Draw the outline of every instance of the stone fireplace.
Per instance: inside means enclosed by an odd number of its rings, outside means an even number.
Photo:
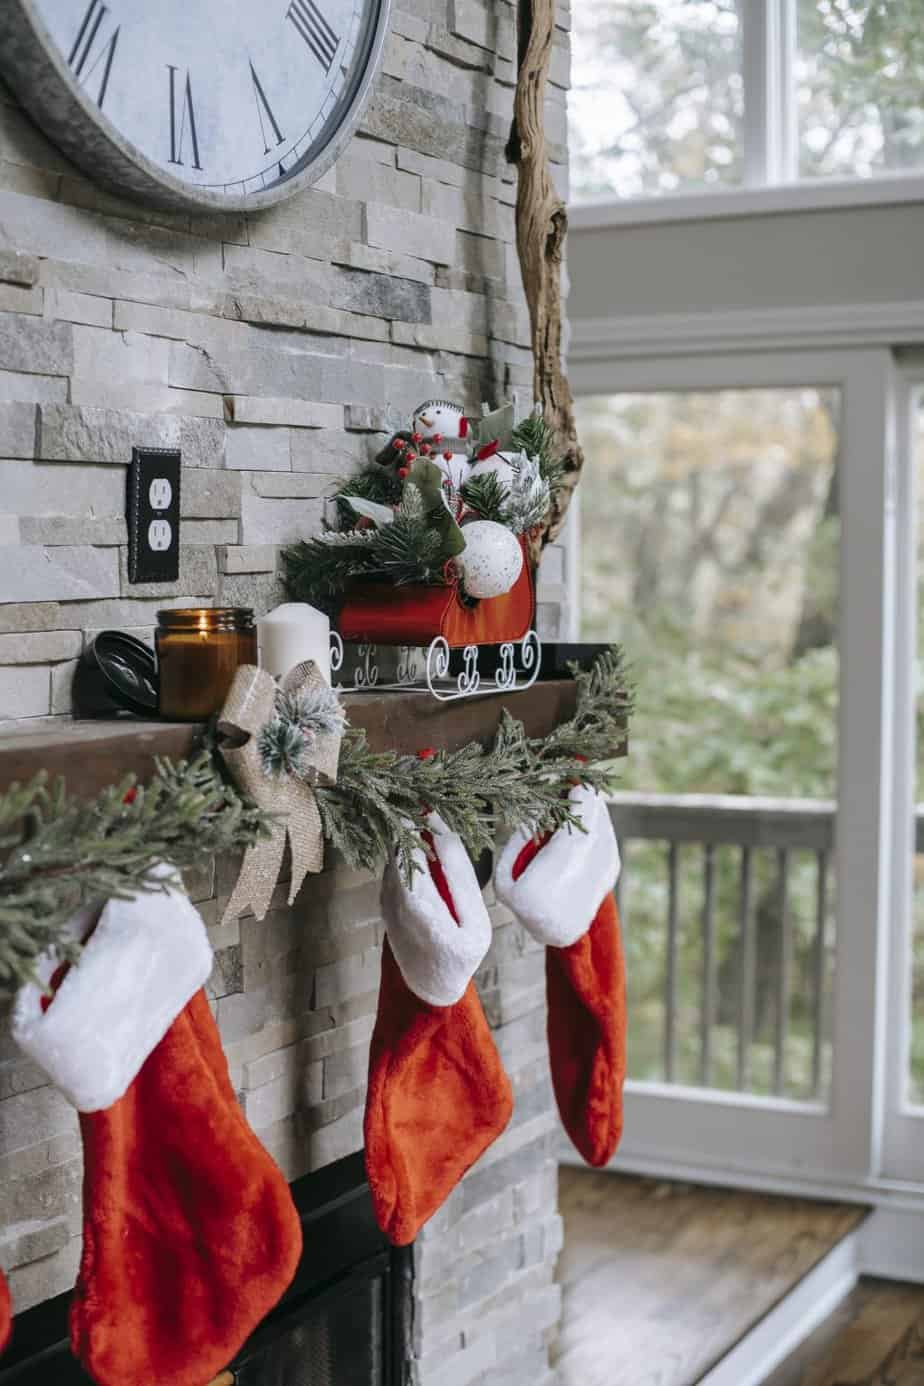
[[[330,483],[371,460],[412,408],[428,397],[458,398],[472,413],[515,392],[528,401],[533,367],[514,236],[515,174],[505,162],[516,62],[515,7],[504,0],[395,0],[381,75],[359,131],[319,184],[259,216],[212,217],[160,212],[102,191],[44,138],[5,88],[0,87],[0,680],[0,737],[28,732],[52,744],[71,710],[70,687],[78,656],[100,629],[119,628],[150,642],[158,608],[246,604],[261,614],[284,597],[277,570],[280,547],[317,529]],[[427,1226],[414,1248],[407,1359],[412,1380],[444,1386],[541,1386],[560,1306],[553,1275],[561,1232],[556,1207],[556,1127],[545,1055],[543,954],[493,902],[494,943],[475,981],[517,1099],[512,1123]],[[288,909],[282,889],[267,919],[219,923],[238,865],[227,859],[188,880],[216,951],[209,991],[242,1106],[252,1126],[294,1184],[360,1152],[368,1047],[375,1014],[383,931],[378,878],[330,860]],[[0,1257],[20,1314],[35,1310],[71,1290],[80,1254],[81,1153],[75,1113],[11,1045],[0,1015]],[[182,453],[180,572],[176,583],[129,582],[124,477],[134,447],[179,447]],[[565,116],[570,16],[561,5],[545,113],[558,183],[566,181]],[[553,640],[567,632],[564,543],[546,550],[538,592],[538,631]],[[69,762],[68,781],[82,791],[90,768],[108,784],[127,764],[97,744]],[[443,743],[430,726],[415,745]]]
[[[388,1295],[407,1295],[386,1321],[399,1324],[404,1380],[465,1385],[541,1383],[548,1371],[547,1348],[559,1318],[559,1291],[553,1277],[562,1232],[557,1210],[557,1122],[546,1062],[544,953],[485,889],[494,925],[493,944],[475,980],[515,1095],[515,1112],[507,1130],[470,1171],[403,1259],[394,1260],[372,1221],[361,1156],[368,1049],[377,1003],[383,926],[379,913],[380,878],[331,858],[321,875],[310,877],[291,908],[282,882],[267,917],[219,924],[239,863],[229,857],[187,878],[189,891],[207,923],[216,961],[207,987],[239,1098],[248,1120],[292,1184],[301,1208],[352,1205],[360,1221],[360,1261],[375,1257],[390,1277]],[[23,1374],[34,1344],[58,1344],[80,1254],[82,1161],[76,1114],[36,1068],[15,1049],[4,1027],[0,1045],[0,1252],[23,1327],[7,1357],[0,1360],[0,1383],[43,1380]],[[114,732],[108,726],[39,732],[24,727],[0,744],[0,782],[26,777],[37,755],[73,780],[82,762],[87,793],[128,761],[143,774],[137,742],[182,753],[194,730],[124,723]],[[346,702],[371,737],[398,745],[426,730],[428,743],[459,744],[493,721],[500,699],[488,698],[448,711],[421,695],[349,695]],[[565,684],[539,684],[512,706],[534,727],[570,713]],[[304,1283],[316,1286],[346,1269],[324,1270],[325,1243],[349,1241],[341,1226],[333,1232],[307,1217]],[[288,1313],[314,1313],[297,1280],[293,1303],[253,1339],[253,1353],[289,1330]],[[280,1386],[315,1386],[314,1376],[286,1375],[286,1347],[280,1346]],[[366,1285],[354,1307],[368,1317],[376,1291]],[[276,1384],[276,1376],[248,1376],[242,1364],[239,1383]],[[392,1386],[395,1376],[372,1374],[367,1386]],[[390,1355],[396,1341],[390,1328],[379,1344]],[[376,1362],[380,1373],[394,1370],[391,1355]],[[490,877],[490,861],[480,863],[480,879]],[[311,1337],[305,1324],[291,1331]]]

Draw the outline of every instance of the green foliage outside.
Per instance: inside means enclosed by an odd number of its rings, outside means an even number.
[[[607,193],[627,197],[664,191],[741,183],[742,173],[741,11],[750,0],[587,0],[574,8],[574,79],[569,108],[573,196],[587,197]],[[920,165],[924,158],[924,30],[920,0],[797,0],[798,48],[794,76],[798,94],[799,168],[802,176],[854,176]]]
[[[837,632],[837,396],[814,390],[755,390],[583,399],[578,428],[588,458],[581,487],[583,639],[619,639],[628,653],[637,691],[631,745],[621,787],[643,791],[830,799],[836,796],[838,681]],[[665,954],[668,895],[665,845],[629,843],[624,904],[631,993],[630,1070],[636,1077],[663,1078]],[[795,1098],[812,1096],[817,867],[814,852],[793,852],[788,870],[793,952],[783,1092]],[[680,943],[675,1080],[697,1084],[701,1077],[703,850],[694,844],[680,849]],[[718,991],[711,1084],[737,1087],[737,1052],[739,851],[721,847],[716,854]],[[757,954],[756,1024],[749,1056],[751,1090],[772,1092],[779,924],[776,852],[754,853]],[[912,1077],[914,1092],[924,1101],[924,1020],[914,1025]],[[924,909],[916,937],[915,1015],[924,1001]],[[829,990],[834,940],[833,862],[824,927]],[[822,1088],[831,1059],[826,1039],[822,1064]]]

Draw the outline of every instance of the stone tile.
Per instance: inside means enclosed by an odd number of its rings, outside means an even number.
[[[0,311],[39,316],[43,314],[44,304],[44,291],[40,288],[28,288],[6,284],[0,282]]]
[[[6,1156],[26,1149],[59,1134],[64,1134],[74,1129],[77,1120],[76,1113],[64,1097],[51,1086],[44,1087],[11,1096],[0,1104],[0,1156]]]
[[[367,1078],[369,1058],[368,1043],[340,1051],[325,1058],[323,1062],[323,1095],[325,1099],[337,1097],[364,1084]]]
[[[204,519],[189,519],[182,522],[181,543],[198,546],[209,545],[226,545],[236,543],[239,531],[239,521],[235,519],[220,519],[216,520]]]
[[[310,1132],[307,1143],[307,1148],[311,1169],[319,1169],[361,1149],[363,1145],[363,1107],[357,1104],[352,1110],[335,1120]]]
[[[30,316],[0,311],[0,369],[4,370],[47,375],[70,375],[74,365],[73,329],[70,324],[44,321]]]
[[[291,471],[290,438],[288,429],[244,426],[236,425],[228,431],[226,442],[226,466],[232,470]]]
[[[20,372],[0,370],[0,401],[41,402],[64,402],[67,397],[67,379],[63,377],[24,374]]]
[[[179,558],[179,579],[174,582],[131,582],[128,574],[127,549],[118,549],[118,561],[120,580],[120,595],[127,597],[151,598],[172,596],[195,597],[209,597],[215,594],[218,584],[217,558],[214,546],[209,544],[201,545],[181,543]]]
[[[274,545],[227,545],[219,556],[219,567],[224,574],[275,573],[277,566],[279,548]]]
[[[71,1290],[75,1282],[81,1254],[81,1238],[73,1237],[57,1253],[11,1271],[9,1278],[10,1291],[18,1314],[47,1299]]]
[[[30,545],[34,544],[52,546],[89,544],[95,547],[109,547],[127,544],[127,525],[125,519],[114,517],[97,518],[89,517],[79,519],[61,515],[49,515],[41,516],[23,515],[19,521],[22,543]]]
[[[0,549],[0,590],[8,600],[30,602],[52,599],[56,600],[102,598],[119,595],[117,551],[86,546],[65,546],[53,547],[29,546],[28,548],[8,547]]]
[[[51,693],[50,670],[46,665],[21,667],[0,667],[0,719],[41,716],[49,714]],[[2,1122],[2,1108],[0,1108],[0,1122]]]
[[[113,304],[111,299],[62,289],[49,289],[45,291],[44,305],[46,316],[53,319],[110,329],[113,325]]]
[[[34,286],[39,280],[39,261],[36,257],[14,249],[0,248],[0,282],[28,287]]]
[[[40,426],[38,455],[44,460],[103,464],[112,463],[125,465],[130,464],[133,446],[169,448],[178,446],[180,439],[180,419],[174,416],[68,405],[49,404],[40,406]]]
[[[370,204],[365,209],[365,238],[371,246],[399,250],[442,264],[451,264],[455,253],[455,229],[451,224],[399,209]]]
[[[250,491],[245,491],[242,498],[241,541],[246,544],[288,543],[312,534],[320,527],[323,513],[321,500],[307,499],[297,501],[269,499],[257,496]]]
[[[380,971],[380,949],[373,948],[362,954],[346,958],[318,968],[315,979],[315,1006],[323,1007],[374,991],[378,986]]]
[[[10,1225],[0,1230],[0,1264],[9,1270],[40,1260],[55,1253],[67,1244],[71,1236],[66,1218],[58,1217],[46,1221],[35,1219]]]
[[[272,425],[285,425],[307,429],[341,428],[343,424],[343,411],[339,405],[320,404],[298,399],[280,399],[246,396],[228,396],[225,401],[226,419],[237,424]]]
[[[79,631],[49,631],[45,632],[0,635],[0,665],[23,665],[49,663],[75,658],[81,653],[82,637]]]
[[[0,456],[10,459],[32,459],[36,454],[36,448],[38,413],[37,407],[33,403],[19,402],[15,403],[0,403]]]
[[[183,519],[218,518],[240,517],[241,512],[241,478],[239,474],[201,469],[184,469],[181,478],[181,514]]]

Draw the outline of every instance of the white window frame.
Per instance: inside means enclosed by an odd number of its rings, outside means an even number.
[[[881,1166],[885,1178],[924,1184],[924,1107],[912,1105],[908,1099],[912,969],[914,818],[916,794],[916,698],[914,663],[916,650],[918,602],[924,598],[918,560],[918,470],[915,452],[915,412],[918,394],[924,387],[924,358],[906,361],[898,377],[896,397],[896,434],[900,464],[896,480],[896,639],[899,649],[908,650],[908,658],[897,662],[893,704],[894,712],[892,732],[894,828],[891,867],[892,926],[889,944],[888,1022],[883,1073],[885,1113]]]
[[[884,1131],[893,1131],[896,1110],[889,1105],[888,1056],[889,964],[894,958],[893,898],[901,869],[910,881],[910,835],[894,832],[900,807],[895,765],[909,759],[906,727],[902,743],[896,716],[898,638],[908,618],[907,573],[906,542],[900,538],[895,426],[900,388],[891,350],[880,348],[801,350],[573,361],[570,376],[575,395],[691,389],[833,386],[842,390],[842,434],[839,456],[842,509],[839,605],[840,684],[836,877],[838,937],[832,1008],[833,1076],[829,1103],[805,1104],[654,1083],[628,1083],[624,1139],[613,1167],[682,1176],[866,1198],[889,1183],[883,1176]]]
[[[737,186],[620,198],[608,195],[573,202],[568,214],[573,229],[588,229],[795,211],[804,211],[924,201],[924,170],[851,178],[800,179],[798,175],[799,149],[797,97],[794,74],[797,39],[796,0],[745,0],[741,8],[741,40],[744,105],[742,128],[742,183]]]

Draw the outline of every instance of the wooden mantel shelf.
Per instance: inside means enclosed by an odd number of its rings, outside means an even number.
[[[155,757],[185,758],[195,751],[203,731],[202,723],[171,723],[128,718],[108,720],[73,720],[36,728],[35,724],[0,734],[0,793],[15,781],[26,781],[43,769],[51,776],[64,776],[71,791],[89,798],[131,771],[143,781],[153,773]],[[426,747],[455,749],[476,739],[486,745],[494,736],[503,706],[524,723],[529,736],[544,735],[573,714],[576,694],[574,681],[567,679],[542,681],[519,693],[493,694],[447,703],[439,702],[426,692],[345,693],[343,700],[352,726],[365,728],[372,748],[410,753]]]

